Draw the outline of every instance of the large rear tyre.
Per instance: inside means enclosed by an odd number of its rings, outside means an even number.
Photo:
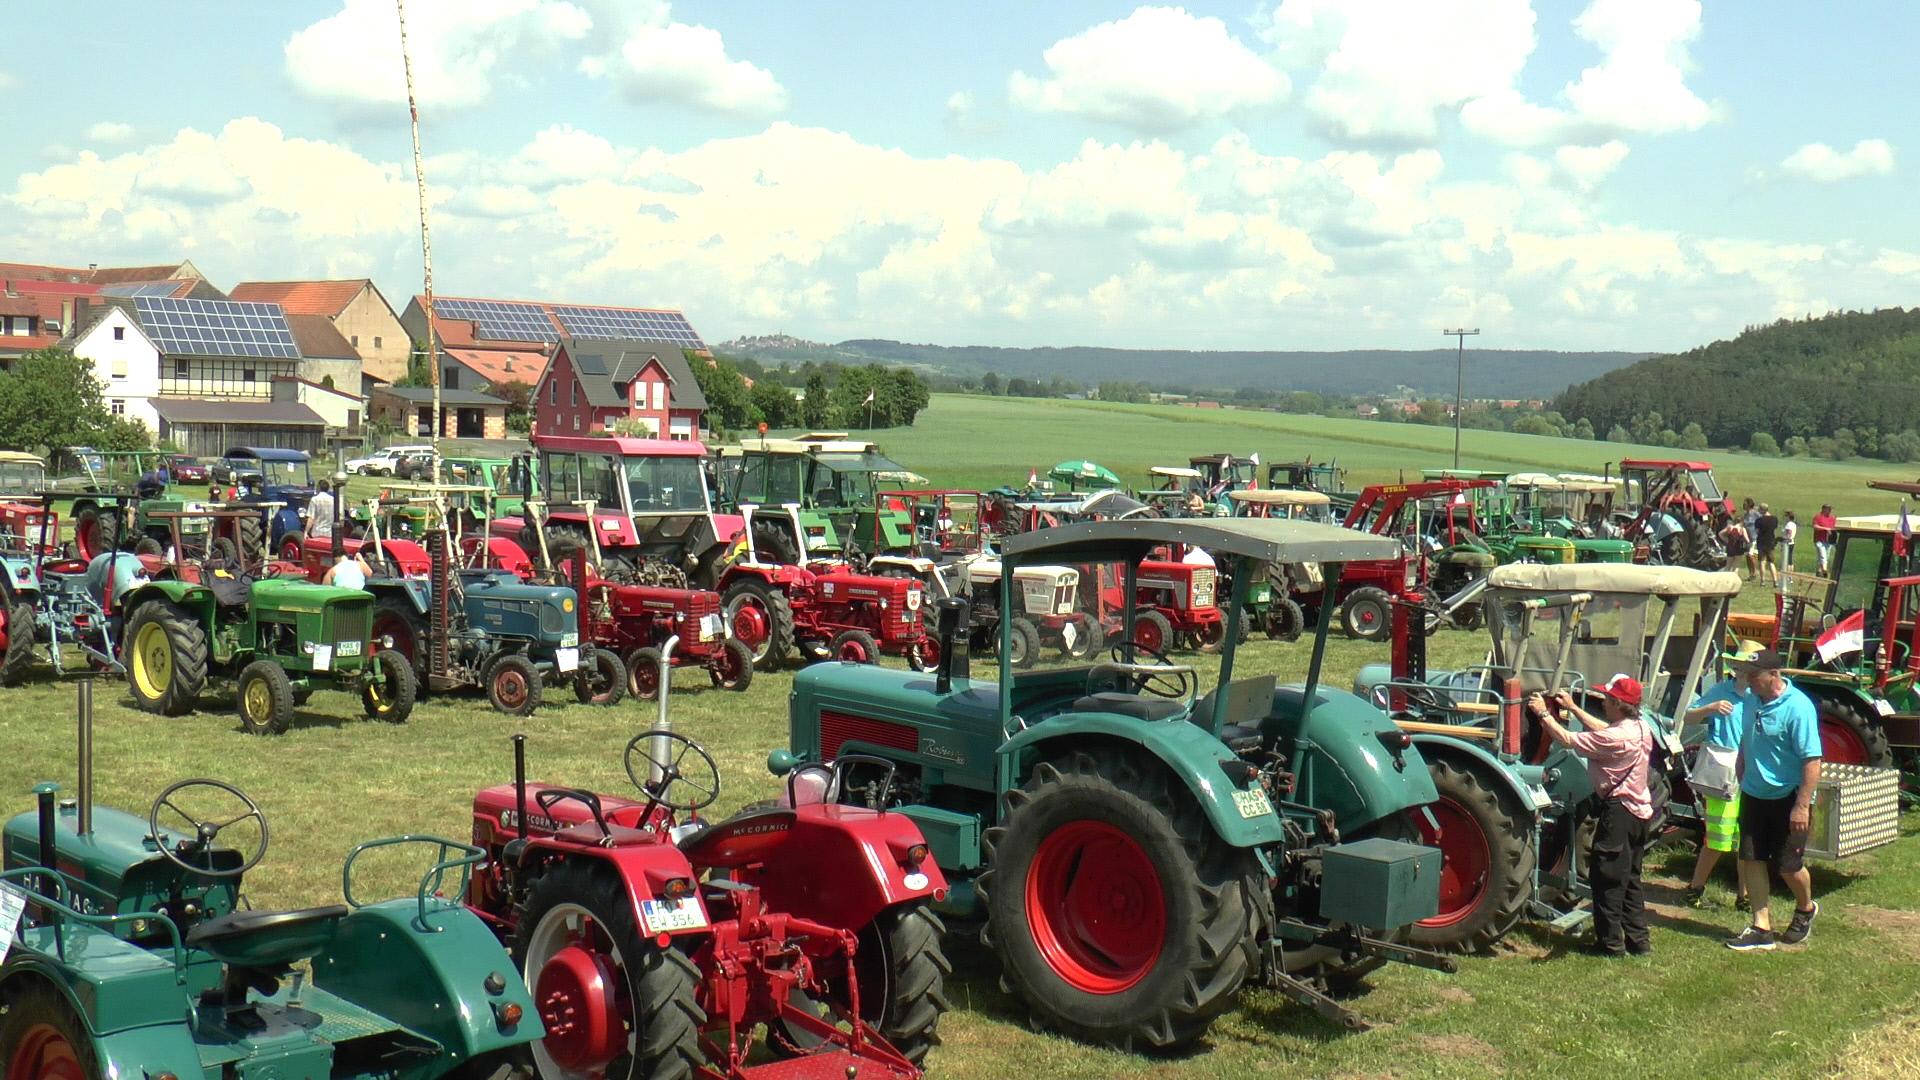
[[[1000,957],[1006,985],[1029,1005],[1036,1022],[1088,1041],[1125,1047],[1171,1048],[1199,1039],[1258,965],[1259,914],[1247,883],[1266,880],[1250,854],[1222,843],[1186,790],[1156,763],[1142,764],[1119,751],[1078,752],[1036,764],[1022,787],[1008,793],[1005,824],[986,833],[990,867],[978,882],[988,918],[982,936]]]
[[[1384,640],[1391,632],[1392,612],[1391,596],[1384,590],[1371,585],[1354,590],[1341,606],[1340,615],[1344,632],[1352,639],[1372,641]]]
[[[32,665],[35,636],[35,607],[23,601],[15,603],[5,611],[6,622],[4,628],[6,640],[4,653],[0,653],[0,686],[11,687],[20,685],[25,679]]]
[[[574,684],[576,699],[582,704],[588,704],[611,707],[624,698],[629,688],[629,677],[624,664],[616,654],[604,648],[593,648],[583,657]]]
[[[632,900],[615,875],[575,862],[563,862],[533,883],[511,951],[533,996],[548,1034],[530,1048],[537,1075],[547,1080],[573,1080],[585,1076],[647,1080],[686,1080],[701,1066],[698,1034],[707,1017],[696,1001],[699,972],[683,953],[644,937],[635,923]]]
[[[426,619],[406,597],[389,593],[376,598],[370,635],[375,654],[389,650],[402,656],[413,669],[417,685],[424,685],[428,664]]]
[[[1894,767],[1896,762],[1884,730],[1862,711],[1845,702],[1826,697],[1815,698],[1819,730],[1824,760],[1831,763],[1863,765],[1878,767]]]
[[[294,694],[290,679],[284,669],[275,660],[261,659],[248,664],[241,672],[236,684],[236,711],[245,732],[256,735],[283,734],[289,729],[294,713]]]
[[[1428,754],[1429,771],[1440,798],[1428,808],[1439,825],[1437,833],[1422,812],[1413,813],[1422,843],[1442,850],[1439,913],[1413,926],[1412,943],[1425,948],[1459,952],[1481,951],[1499,940],[1521,920],[1531,896],[1538,853],[1531,816],[1510,805],[1478,771],[1449,758]]]
[[[802,561],[801,552],[791,531],[778,521],[755,520],[753,527],[753,544],[755,554],[759,561],[787,565],[799,565]]]
[[[413,668],[404,656],[393,650],[373,652],[369,658],[370,669],[361,688],[363,711],[368,718],[394,723],[404,723],[408,718],[417,698],[419,684]]]
[[[858,946],[854,963],[859,989],[861,1019],[912,1063],[922,1065],[931,1048],[941,1043],[936,1030],[942,1014],[950,1008],[944,992],[944,979],[953,972],[941,946],[945,927],[924,903],[912,903],[885,910],[858,931]],[[844,968],[824,974],[825,999],[794,1002],[826,1022],[835,1023],[834,1013],[845,1015],[849,999]],[[783,1022],[770,1027],[768,1046],[782,1057],[810,1051],[822,1044],[817,1034]]]
[[[207,680],[208,650],[206,636],[201,626],[168,600],[156,599],[139,605],[129,623],[123,649],[123,659],[135,706],[143,711],[171,716],[184,715],[192,710]]]
[[[5,1068],[0,1074],[8,1080],[98,1080],[101,1075],[92,1051],[93,1041],[79,1018],[60,994],[45,982],[30,978],[17,981],[0,1002],[6,1007],[0,1017],[0,1051]]]
[[[745,644],[752,655],[754,666],[762,670],[776,670],[793,650],[795,638],[792,609],[785,595],[759,580],[750,578],[736,582],[725,591],[724,609],[731,636]]]

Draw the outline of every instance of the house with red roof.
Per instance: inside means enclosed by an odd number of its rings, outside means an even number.
[[[260,282],[244,282],[234,287],[230,295],[233,300],[276,303],[291,317],[325,318],[358,355],[362,372],[388,382],[402,378],[407,372],[412,338],[376,286],[367,278],[356,279]]]
[[[613,431],[624,421],[653,438],[684,440],[697,439],[707,403],[682,348],[670,341],[567,339],[560,343],[540,383],[536,385],[532,402],[536,432],[551,434],[587,434]]]

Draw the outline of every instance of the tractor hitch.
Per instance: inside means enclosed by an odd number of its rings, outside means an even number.
[[[1284,937],[1303,944],[1305,948],[1326,947],[1336,949],[1343,959],[1350,961],[1366,957],[1402,963],[1450,974],[1458,972],[1458,964],[1455,958],[1424,949],[1368,936],[1352,928],[1335,929],[1311,924],[1295,919],[1281,919],[1267,942],[1267,985],[1282,995],[1350,1031],[1366,1031],[1371,1027],[1363,1017],[1330,997],[1311,981],[1286,972],[1282,958]]]

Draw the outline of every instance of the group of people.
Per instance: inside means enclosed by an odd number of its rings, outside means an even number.
[[[1730,759],[1725,787],[1716,794],[1703,792],[1707,834],[1685,897],[1690,906],[1705,907],[1705,887],[1722,853],[1737,852],[1740,904],[1751,913],[1750,925],[1724,943],[1740,952],[1771,951],[1777,944],[1798,945],[1808,941],[1819,910],[1804,860],[1822,755],[1815,705],[1784,675],[1785,659],[1776,651],[1747,644],[1726,659],[1731,674],[1691,703],[1685,718],[1708,725],[1702,755]],[[1527,704],[1553,740],[1584,756],[1600,805],[1588,868],[1593,895],[1594,951],[1606,956],[1647,955],[1652,951],[1641,873],[1656,811],[1649,782],[1655,735],[1642,714],[1643,688],[1636,678],[1620,673],[1600,688],[1603,715],[1595,718],[1563,690],[1551,697],[1533,693]],[[1775,933],[1770,910],[1770,880],[1775,873],[1784,880],[1795,903],[1786,930]],[[1704,768],[1696,788],[1708,787]]]
[[[1744,501],[1740,514],[1733,514],[1724,509],[1716,511],[1714,527],[1726,554],[1726,570],[1738,573],[1744,568],[1746,579],[1757,579],[1763,571],[1777,584],[1780,573],[1793,568],[1799,528],[1795,512],[1789,509],[1777,517],[1767,503],[1748,498]]]

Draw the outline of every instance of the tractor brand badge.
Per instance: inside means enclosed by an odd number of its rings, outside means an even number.
[[[1237,790],[1232,793],[1233,800],[1240,815],[1244,819],[1256,818],[1273,813],[1273,809],[1264,792],[1258,789]]]
[[[965,755],[959,751],[928,740],[921,746],[921,752],[926,756],[958,765],[965,765],[967,760]]]
[[[549,818],[537,815],[528,815],[527,822],[529,828],[550,831],[557,831],[565,827],[562,823]],[[509,809],[501,812],[499,818],[500,824],[503,829],[517,829],[519,818],[517,811]]]

